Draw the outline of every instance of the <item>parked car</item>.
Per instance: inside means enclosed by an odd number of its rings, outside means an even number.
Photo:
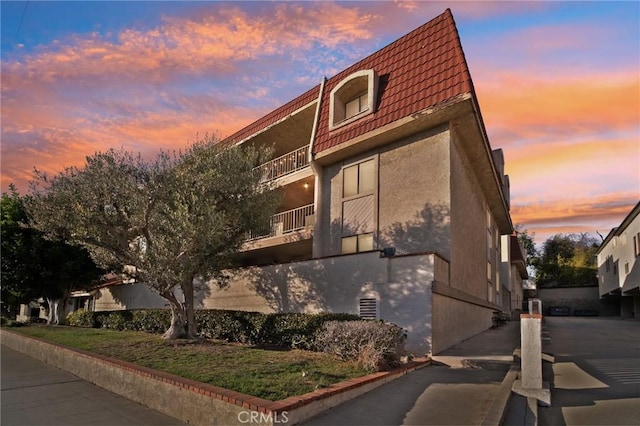
[[[571,314],[571,310],[569,307],[563,306],[554,306],[549,308],[549,315],[552,316],[568,316]]]

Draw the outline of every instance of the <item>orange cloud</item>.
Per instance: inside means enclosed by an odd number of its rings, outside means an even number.
[[[566,197],[572,194],[589,194],[607,192],[611,186],[631,189],[640,191],[640,145],[637,139],[630,138],[620,139],[600,139],[581,141],[557,141],[546,143],[514,144],[505,149],[505,168],[512,181],[512,192],[523,199],[531,199],[527,194],[535,194],[535,197]]]
[[[512,204],[511,211],[513,222],[523,224],[527,230],[536,234],[536,243],[540,244],[553,234],[562,233],[575,233],[584,232],[599,233],[605,236],[614,227],[618,226],[623,219],[640,200],[640,193],[631,191],[629,192],[614,192],[593,197],[575,197],[546,201]]]
[[[495,72],[489,80],[483,80],[477,87],[478,97],[489,132],[499,144],[507,145],[523,138],[540,138],[560,134],[572,137],[593,132],[609,132],[622,129],[636,131],[640,118],[638,108],[640,104],[640,78],[636,69],[609,74],[599,73],[591,73],[580,75],[557,75],[551,80],[524,73]]]

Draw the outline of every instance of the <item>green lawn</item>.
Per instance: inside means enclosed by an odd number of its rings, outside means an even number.
[[[191,342],[187,341],[167,342],[159,336],[140,332],[117,331],[102,329],[32,325],[11,330],[45,340],[115,358],[205,383],[274,401],[288,397],[303,394],[348,379],[365,375],[371,372],[360,368],[357,364],[339,361],[327,354],[296,350],[272,350],[214,341]]]

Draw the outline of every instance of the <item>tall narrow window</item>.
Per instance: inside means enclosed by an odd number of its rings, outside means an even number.
[[[345,167],[343,171],[342,234],[341,253],[346,254],[374,250],[374,230],[375,226],[374,211],[374,206],[376,182],[376,173],[375,160],[371,159],[351,166]]]

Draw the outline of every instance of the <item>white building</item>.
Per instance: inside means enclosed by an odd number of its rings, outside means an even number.
[[[620,316],[625,317],[631,317],[640,318],[640,201],[624,219],[620,226],[611,230],[598,250],[597,256],[599,292],[601,298],[612,297],[620,299]]]

